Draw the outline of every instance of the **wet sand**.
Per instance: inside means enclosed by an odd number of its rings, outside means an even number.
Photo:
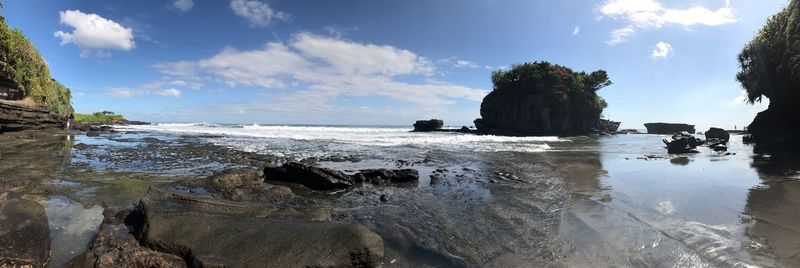
[[[308,193],[332,209],[334,220],[364,224],[383,238],[386,250],[383,265],[401,267],[482,266],[507,267],[554,266],[605,267],[742,266],[746,265],[792,267],[800,266],[800,182],[797,171],[800,164],[759,159],[734,135],[729,156],[707,151],[687,156],[668,156],[658,135],[621,135],[595,138],[570,138],[568,142],[550,143],[546,152],[468,152],[456,150],[428,149],[422,146],[395,146],[361,151],[356,162],[322,157],[302,159],[309,163],[344,170],[401,166],[419,169],[422,178],[417,185],[364,186],[333,194]],[[132,207],[151,187],[174,188],[182,181],[199,179],[228,168],[260,169],[267,164],[293,160],[290,156],[247,152],[208,143],[220,137],[186,136],[148,132],[122,132],[89,137],[78,133],[37,139],[16,139],[0,142],[0,188],[16,196],[41,202],[48,213],[53,241],[50,267],[58,267],[87,248],[102,217],[102,207]],[[389,197],[387,202],[380,201],[381,194]]]

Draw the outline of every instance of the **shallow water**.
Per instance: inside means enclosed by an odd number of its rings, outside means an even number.
[[[44,140],[18,140],[0,143],[0,174],[19,174],[13,178],[0,175],[5,184],[23,185],[15,190],[40,201],[47,208],[78,204],[74,213],[57,213],[52,208],[46,211],[60,223],[51,225],[51,229],[78,223],[94,226],[99,206],[130,207],[152,186],[205,176],[229,167],[262,168],[264,164],[300,160],[342,170],[401,167],[418,169],[423,177],[417,185],[363,186],[328,197],[336,220],[356,222],[369,226],[384,238],[386,249],[385,265],[403,267],[438,266],[518,266],[641,267],[763,266],[800,267],[800,185],[798,163],[773,161],[752,155],[752,148],[741,143],[741,136],[733,136],[729,155],[703,150],[696,155],[667,156],[659,135],[620,135],[608,137],[553,137],[517,138],[444,133],[410,133],[404,128],[295,127],[285,126],[226,126],[199,124],[124,127],[121,132],[92,137],[77,135]],[[82,232],[53,232],[54,267],[67,260],[61,252],[81,252],[88,233]],[[388,195],[389,202],[380,202],[379,195]],[[81,142],[89,148],[72,149]]]

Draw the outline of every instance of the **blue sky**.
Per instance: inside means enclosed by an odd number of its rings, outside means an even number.
[[[745,105],[735,76],[737,69],[736,55],[768,18],[789,1],[699,0],[597,0],[538,1],[532,0],[431,1],[423,0],[400,1],[378,0],[338,1],[272,0],[65,1],[28,0],[6,2],[1,12],[12,26],[22,30],[46,58],[54,77],[72,89],[74,108],[79,112],[110,110],[125,114],[130,118],[158,122],[203,122],[297,124],[362,124],[403,125],[422,118],[443,118],[448,125],[469,125],[479,114],[480,100],[491,88],[490,71],[527,61],[546,60],[580,70],[606,69],[615,84],[599,92],[610,103],[605,115],[623,122],[623,128],[642,128],[645,122],[665,121],[694,123],[700,128],[719,126],[729,128],[745,126],[766,105]]]

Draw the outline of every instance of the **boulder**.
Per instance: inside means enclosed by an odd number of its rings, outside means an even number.
[[[193,266],[202,267],[341,267],[349,266],[360,267],[372,267],[379,266],[383,257],[384,249],[382,238],[364,226],[337,222],[308,220],[300,217],[290,218],[281,217],[275,218],[276,213],[258,213],[247,204],[233,203],[227,206],[218,204],[210,206],[186,198],[154,199],[148,197],[139,202],[144,218],[143,228],[139,232],[143,245],[164,252],[181,256]]]
[[[720,128],[711,127],[708,131],[705,132],[705,136],[707,140],[710,139],[718,139],[726,143],[728,142],[730,138],[730,134],[726,131]]]
[[[413,131],[419,132],[434,131],[442,129],[442,128],[444,124],[443,120],[437,119],[432,119],[428,120],[420,120],[416,121],[413,125],[414,126],[414,130]]]
[[[694,125],[685,124],[681,123],[648,123],[643,125],[647,128],[648,134],[664,134],[671,135],[682,132],[695,133],[695,129]]]
[[[364,170],[360,170],[360,172],[353,175],[354,180],[358,182],[371,182],[377,184],[388,181],[389,182],[398,183],[413,182],[419,180],[419,172],[415,169],[396,169],[392,170],[386,169],[368,169]]]
[[[290,162],[278,167],[266,167],[263,172],[265,181],[274,181],[301,184],[313,190],[330,190],[345,189],[352,186],[353,182],[351,177],[339,171],[325,168],[318,168],[296,162]]]
[[[50,234],[47,216],[44,209],[39,203],[28,200],[15,199],[13,200],[4,200],[0,201],[0,267],[44,267],[50,256]]]
[[[206,178],[204,183],[197,186],[201,186],[225,199],[237,201],[269,201],[273,203],[280,200],[288,200],[294,198],[295,196],[291,189],[285,186],[265,184],[263,180],[262,172],[255,170],[231,169],[233,170],[226,170]]]
[[[696,138],[687,132],[683,132],[673,135],[671,141],[663,140],[663,142],[667,145],[668,153],[673,154],[696,153],[695,148],[703,143],[702,140]]]
[[[141,246],[132,234],[131,235],[125,225],[118,224],[103,223],[100,227],[95,240],[88,250],[69,261],[65,266],[67,268],[90,268],[113,267],[129,268],[148,267],[187,267],[186,263],[180,256],[165,253],[157,251]]]

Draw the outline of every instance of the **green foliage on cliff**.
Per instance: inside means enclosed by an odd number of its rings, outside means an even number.
[[[121,115],[112,112],[106,111],[101,112],[97,112],[90,114],[75,114],[74,122],[92,125],[113,124],[121,123],[127,120]]]
[[[800,93],[800,1],[792,0],[787,7],[769,19],[753,40],[747,44],[737,58],[740,65],[740,71],[736,77],[748,94],[748,102],[760,102],[763,97],[767,97],[773,102],[777,101],[781,102],[786,101],[788,106],[799,104],[798,97]]]
[[[47,108],[56,112],[63,117],[67,117],[73,113],[70,90],[52,78],[46,63],[37,50],[19,29],[10,29],[5,19],[0,15],[0,73],[15,81],[20,85],[25,97],[33,101],[37,106]]]
[[[546,128],[555,133],[564,134],[581,134],[586,133],[596,126],[602,112],[607,106],[606,100],[597,95],[597,91],[612,84],[607,74],[603,69],[589,73],[583,72],[576,72],[566,67],[544,61],[514,65],[509,69],[492,72],[492,80],[494,87],[492,94],[514,96],[506,99],[510,101],[520,101],[524,99],[535,98],[534,105],[507,103],[504,105],[522,105],[521,109],[538,110],[540,115],[544,110],[549,115],[539,119],[546,122]],[[492,108],[488,106],[482,106],[482,116],[486,111],[488,118]]]

